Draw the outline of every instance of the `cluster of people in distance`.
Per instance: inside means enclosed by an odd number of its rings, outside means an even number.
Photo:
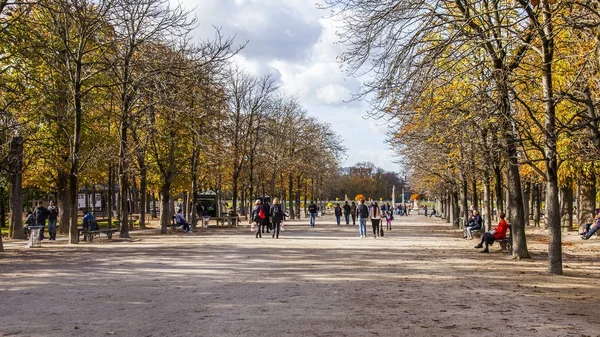
[[[30,227],[35,226],[41,227],[39,233],[39,240],[45,239],[44,232],[46,224],[46,219],[48,222],[48,228],[49,240],[56,240],[57,220],[59,212],[58,207],[54,205],[54,201],[50,201],[48,208],[44,207],[42,201],[38,201],[33,211],[28,211],[28,212],[23,229],[26,239],[30,234]]]
[[[272,238],[278,238],[281,230],[282,222],[287,215],[284,211],[282,206],[278,198],[274,198],[272,206],[267,199],[264,202],[259,199],[255,200],[255,205],[252,211],[251,218],[255,225],[256,231],[255,238],[262,238],[262,233],[269,233],[272,229]]]
[[[341,225],[342,215],[343,214],[345,221],[345,225],[350,225],[350,217],[352,220],[352,225],[356,225],[357,211],[357,205],[353,200],[351,204],[347,200],[342,207],[340,204],[337,204],[334,211],[336,218],[337,225]],[[382,204],[380,208],[381,212],[387,220],[388,216],[393,220],[393,209],[389,204]],[[377,203],[371,203],[370,208],[374,207]],[[391,228],[391,219],[389,222],[389,228]]]
[[[367,206],[364,199],[361,199],[356,209],[355,214],[359,221],[359,232],[360,238],[366,238],[367,233],[366,224],[368,219],[371,219],[374,239],[380,236],[384,236],[383,224],[381,222],[382,219],[386,219],[386,229],[391,232],[392,228],[393,212],[389,205],[380,207],[376,202],[372,202],[370,206]]]

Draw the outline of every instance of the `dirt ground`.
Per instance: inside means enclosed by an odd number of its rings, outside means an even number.
[[[247,227],[233,229],[211,228],[190,234],[180,232],[162,235],[152,230],[132,233],[132,239],[96,239],[93,244],[67,245],[66,241],[44,242],[41,249],[26,249],[23,242],[5,241],[6,253],[0,253],[0,336],[395,336],[600,336],[598,281],[600,277],[600,236],[584,242],[574,233],[564,234],[564,277],[546,274],[546,243],[543,230],[527,228],[532,260],[514,261],[495,244],[489,255],[472,248],[477,242],[463,240],[461,232],[436,219],[413,215],[395,220],[393,230],[381,238],[359,238],[357,226],[336,226],[332,218],[319,218],[315,229],[309,228],[306,222],[288,223],[278,240],[265,236],[256,240]]]

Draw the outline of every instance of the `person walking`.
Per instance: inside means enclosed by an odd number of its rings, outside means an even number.
[[[366,223],[367,219],[369,216],[369,212],[368,208],[364,203],[364,199],[359,200],[359,204],[356,208],[355,216],[358,217],[359,223],[359,233],[361,238],[365,238],[366,236]]]
[[[274,198],[273,203],[270,210],[270,214],[272,221],[273,230],[272,237],[274,238],[278,238],[279,236],[280,231],[281,223],[283,220],[285,215],[283,211],[282,207],[278,198]]]
[[[255,202],[255,206],[253,208],[251,216],[252,216],[252,220],[256,225],[256,232],[255,237],[258,238],[262,238],[261,231],[261,226],[262,226],[265,215],[263,211],[261,199],[257,199]]]
[[[352,225],[356,225],[357,209],[356,203],[353,201],[351,206],[350,207],[350,212],[352,219]]]
[[[270,210],[271,206],[269,202],[269,199],[265,198],[264,198],[262,203],[263,213],[265,216],[263,220],[263,233],[264,233],[266,228],[266,233],[270,233],[271,225],[270,216],[269,218]]]
[[[371,219],[374,236],[375,239],[380,234],[379,231],[379,227],[381,216],[381,211],[377,203],[375,202],[370,208],[370,212],[369,216]]]
[[[59,214],[59,211],[57,206],[55,206],[53,201],[50,201],[49,206],[47,209],[48,213],[48,226],[49,240],[56,240],[57,218]]]
[[[346,225],[349,225],[351,209],[350,204],[349,206],[348,201],[345,201],[345,203],[343,207],[344,217],[345,217]]]
[[[312,201],[308,209],[310,218],[310,227],[315,227],[316,223],[316,216],[318,212],[318,208],[314,201]]]
[[[41,226],[42,228],[40,229],[39,240],[43,240],[44,238],[44,232],[46,219],[48,218],[48,211],[43,205],[42,201],[39,201],[36,208],[35,208],[33,213],[35,221],[36,226]]]
[[[389,231],[393,230],[392,229],[392,220],[394,219],[393,216],[393,210],[386,212],[386,229]]]
[[[341,223],[342,209],[339,204],[337,204],[334,210],[335,218],[336,216],[337,225],[340,225]]]

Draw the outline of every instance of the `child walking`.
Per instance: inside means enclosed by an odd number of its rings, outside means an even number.
[[[386,222],[387,226],[386,227],[388,231],[391,231],[392,227],[392,220],[394,219],[393,216],[393,212],[392,212],[388,210],[386,213]]]

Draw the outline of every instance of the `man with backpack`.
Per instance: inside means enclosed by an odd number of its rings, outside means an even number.
[[[283,211],[282,207],[278,199],[279,198],[274,198],[273,203],[270,210],[270,214],[272,221],[273,228],[273,232],[272,237],[274,238],[278,238],[282,221],[283,221],[285,215]]]
[[[368,207],[364,204],[366,200],[362,199],[361,199],[358,206],[357,207],[356,216],[358,217],[359,223],[359,231],[361,239],[366,237],[366,223],[369,216],[369,211]]]
[[[310,227],[315,227],[316,217],[316,216],[318,212],[318,208],[314,201],[312,201],[308,209],[310,218]]]

